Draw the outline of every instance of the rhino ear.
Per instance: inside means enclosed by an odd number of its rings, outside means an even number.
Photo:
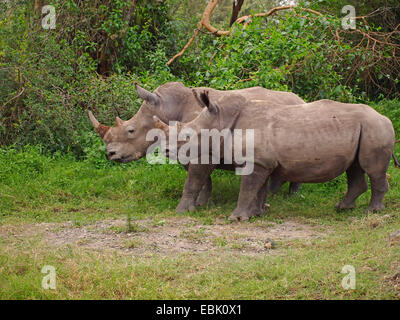
[[[159,105],[160,101],[160,99],[158,95],[150,92],[141,87],[135,82],[135,86],[138,94],[140,98],[149,103],[155,106]]]
[[[197,102],[200,106],[202,108],[206,107],[200,97],[200,95],[196,89],[191,89],[192,91],[192,93],[195,98]]]
[[[199,101],[203,106],[207,107],[209,112],[212,114],[218,114],[219,108],[216,104],[211,101],[209,97],[209,93],[208,90],[204,90],[204,91],[200,93]],[[197,94],[196,92],[196,94],[195,97]]]
[[[237,95],[233,95],[223,98],[219,100],[219,106],[211,100],[207,92],[200,94],[200,98],[214,117],[218,117],[219,125],[219,130],[227,129],[231,129],[233,128],[240,113],[241,105],[245,103],[245,99],[241,96]]]

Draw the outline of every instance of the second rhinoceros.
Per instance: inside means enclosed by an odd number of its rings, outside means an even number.
[[[248,176],[243,174],[237,206],[229,218],[236,220],[247,220],[252,216],[264,214],[265,186],[269,177],[274,177],[282,181],[291,181],[301,183],[312,183],[325,182],[335,178],[346,171],[347,175],[348,191],[342,200],[335,206],[339,209],[354,208],[356,198],[367,190],[366,173],[369,177],[371,184],[371,200],[367,210],[377,211],[384,208],[382,200],[388,189],[386,174],[395,143],[393,126],[390,120],[367,105],[342,103],[329,100],[324,100],[293,106],[281,106],[262,101],[250,100],[234,94],[216,99],[211,98],[206,90],[198,98],[206,108],[192,121],[176,125],[177,132],[190,129],[192,136],[185,140],[177,142],[178,149],[191,141],[194,136],[199,135],[194,140],[200,143],[202,132],[207,129],[254,130],[253,143],[253,171]],[[190,209],[203,183],[204,175],[193,165],[189,171],[180,205],[181,209]],[[167,134],[172,128],[155,116],[155,125]],[[199,147],[198,151],[212,153],[211,146],[204,151]],[[210,173],[216,164],[208,164],[208,170]],[[244,133],[240,146],[246,146]],[[234,135],[231,142],[235,146]],[[196,157],[205,156],[199,153]],[[201,163],[198,158],[195,163]]]
[[[174,121],[188,122],[194,119],[203,109],[192,93],[192,89],[188,88],[179,82],[170,82],[160,86],[153,92],[148,91],[136,84],[137,93],[144,102],[137,113],[130,119],[125,121],[117,117],[114,126],[110,127],[102,124],[89,112],[90,119],[94,127],[107,146],[107,154],[109,159],[118,162],[128,162],[140,159],[145,156],[148,149],[154,142],[146,140],[146,136],[149,131],[154,128],[153,116],[155,115],[165,122]],[[274,103],[278,103],[283,105],[304,103],[304,101],[294,93],[270,90],[260,87],[254,87],[238,90],[228,90],[224,91],[208,88],[210,97],[215,99],[233,94],[239,95],[251,99],[267,100]],[[203,174],[205,178],[202,189],[197,198],[196,205],[204,205],[210,197],[212,185],[211,178],[207,172],[207,166],[196,168],[200,170],[204,169]],[[277,191],[283,182],[275,180],[271,183],[271,191]],[[296,183],[290,185],[290,191],[294,192],[298,189],[300,185]],[[221,165],[219,168],[224,169],[230,169],[230,166]],[[207,88],[195,88],[194,91],[201,91]],[[191,171],[190,165],[185,168]]]

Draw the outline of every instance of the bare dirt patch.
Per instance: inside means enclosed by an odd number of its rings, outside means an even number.
[[[140,256],[169,255],[184,253],[196,253],[222,250],[233,253],[250,255],[271,254],[279,252],[280,244],[286,241],[295,239],[304,240],[323,236],[320,230],[310,225],[294,221],[286,221],[280,224],[269,222],[247,223],[237,223],[227,224],[223,221],[210,225],[205,225],[194,219],[186,218],[170,218],[163,220],[136,220],[131,223],[131,232],[127,232],[127,224],[125,220],[105,220],[79,227],[74,226],[72,222],[60,223],[44,223],[19,226],[15,228],[11,226],[0,226],[0,235],[20,238],[32,236],[38,236],[52,246],[62,246],[73,245],[94,250],[116,250],[120,252]],[[277,248],[271,250],[268,243],[271,239],[277,244]]]

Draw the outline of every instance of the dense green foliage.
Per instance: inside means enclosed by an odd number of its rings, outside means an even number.
[[[272,18],[268,23],[264,23],[261,18],[254,21],[244,30],[237,28],[232,36],[223,38],[219,41],[214,40],[214,45],[220,45],[216,55],[210,65],[205,61],[212,58],[211,54],[204,52],[203,60],[199,64],[205,68],[196,72],[192,82],[222,89],[250,87],[256,85],[279,90],[292,91],[309,100],[328,98],[348,101],[352,99],[356,90],[342,85],[344,65],[352,64],[351,57],[340,53],[348,48],[339,45],[329,36],[330,23],[324,20],[311,21],[298,18],[292,14],[288,14],[277,23]]]
[[[94,147],[97,151],[100,145],[88,122],[86,110],[93,110],[100,121],[110,124],[117,114],[124,119],[130,118],[141,105],[134,89],[134,80],[151,90],[168,81],[181,81],[190,86],[209,86],[221,89],[243,88],[258,85],[273,89],[293,91],[308,101],[324,98],[353,102],[360,101],[366,103],[386,98],[385,103],[396,109],[397,100],[389,101],[399,96],[399,81],[393,61],[390,47],[378,46],[372,50],[357,44],[360,38],[351,34],[341,34],[339,42],[335,34],[341,23],[339,7],[328,1],[300,4],[326,13],[322,18],[300,10],[288,11],[266,18],[255,18],[245,29],[236,25],[232,35],[219,38],[202,32],[183,56],[167,67],[166,61],[183,47],[196,26],[206,2],[178,1],[139,1],[103,0],[94,2],[74,0],[52,2],[57,13],[56,30],[42,29],[40,12],[34,10],[32,1],[0,2],[0,146],[13,145],[20,147],[26,144],[40,144],[44,151],[72,151],[77,157],[85,157]],[[220,8],[216,10],[213,22],[219,28],[226,29],[229,19],[230,1],[221,1]],[[357,27],[362,33],[383,29],[378,24],[394,17],[374,15],[373,24],[367,25],[362,21],[357,21]],[[271,8],[256,1],[245,1],[242,15]],[[373,4],[366,2],[362,12],[375,9]]]
[[[154,3],[152,8],[146,0],[136,15],[131,14],[132,26],[125,21],[121,13],[127,1],[111,1],[112,6],[108,7],[106,2],[97,9],[89,2],[59,1],[54,4],[61,13],[55,30],[45,30],[41,28],[41,21],[37,13],[32,14],[32,7],[29,3],[8,7],[5,3],[0,3],[0,100],[2,104],[0,111],[0,145],[42,144],[47,151],[70,150],[82,157],[85,148],[92,145],[93,141],[86,113],[87,108],[94,110],[101,120],[118,115],[126,119],[136,112],[140,104],[134,91],[133,82],[140,79],[151,84],[153,80],[151,76],[163,62],[158,59],[159,52],[157,46],[158,23],[163,20],[164,11]],[[164,80],[161,74],[157,84],[171,79],[172,75],[168,74]],[[97,20],[101,17],[105,20]]]

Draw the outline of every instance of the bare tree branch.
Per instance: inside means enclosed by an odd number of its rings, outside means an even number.
[[[219,30],[212,26],[210,22],[210,17],[215,8],[218,3],[218,0],[210,0],[207,5],[203,13],[201,21],[199,23],[198,28],[194,32],[193,36],[189,40],[182,50],[177,54],[172,57],[166,64],[169,65],[177,58],[183,55],[184,53],[191,44],[198,34],[203,27],[213,34],[217,36],[228,36],[234,28],[233,26],[230,30]],[[282,6],[276,7],[272,9],[265,13],[254,14],[254,16],[258,17],[265,16],[269,16],[277,12],[282,10],[286,10],[296,8],[300,10],[309,12],[317,15],[322,16],[320,12],[307,8],[296,7],[295,5],[290,5],[286,6]],[[249,15],[237,19],[234,21],[238,24],[244,23],[244,27],[250,22],[253,16]],[[242,2],[243,5],[244,0]]]

